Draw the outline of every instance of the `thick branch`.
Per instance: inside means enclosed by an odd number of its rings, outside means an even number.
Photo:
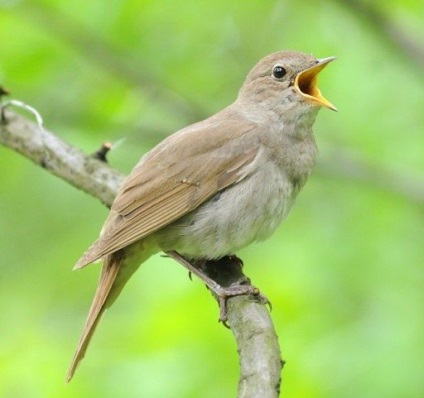
[[[124,176],[111,168],[104,162],[86,154],[68,144],[51,133],[42,129],[36,124],[10,111],[4,111],[5,119],[0,126],[0,144],[15,150],[50,172],[74,186],[97,198],[103,203],[110,206],[116,194],[118,187]],[[240,357],[241,369],[239,385],[239,397],[246,398],[276,398],[279,394],[280,376],[282,365],[277,337],[268,311],[265,306],[245,296],[237,296],[229,299],[227,305],[228,322],[236,339]],[[239,267],[234,268],[235,274],[229,277],[228,268],[232,266],[231,261],[227,261],[224,266],[217,268],[227,272],[210,276],[220,283],[232,283],[235,278],[245,278]]]
[[[103,204],[110,206],[115,196],[118,188],[124,177],[121,173],[114,170],[105,163],[95,158],[87,155],[36,124],[10,111],[4,110],[6,122],[0,125],[0,144],[13,149],[40,166],[77,188],[99,199]]]
[[[252,297],[238,296],[228,302],[227,306],[229,323],[237,341],[241,364],[241,377],[239,383],[239,397],[247,398],[266,397],[278,397],[280,388],[280,380],[281,369],[284,363],[281,359],[280,349],[278,343],[278,339],[276,335],[268,312],[263,311],[263,303],[269,303],[267,298],[258,293]],[[222,286],[227,287],[238,285],[250,284],[250,280],[242,273],[242,267],[239,259],[234,256],[212,262],[208,265],[207,274]]]

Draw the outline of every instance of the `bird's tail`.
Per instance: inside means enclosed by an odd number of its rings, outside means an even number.
[[[108,306],[111,304],[109,298],[117,276],[121,266],[122,256],[119,252],[105,256],[103,266],[97,290],[93,301],[81,336],[67,376],[66,381],[70,381],[79,363],[83,359],[89,343],[100,320],[102,315]]]
[[[78,365],[84,356],[91,339],[100,320],[105,310],[110,307],[119,295],[126,283],[139,266],[158,250],[157,246],[146,240],[142,240],[134,243],[126,248],[105,256],[103,260],[103,266],[97,290],[94,298],[81,336],[66,379],[67,383],[71,380]]]

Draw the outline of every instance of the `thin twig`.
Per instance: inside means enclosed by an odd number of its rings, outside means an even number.
[[[107,155],[112,148],[113,146],[113,144],[109,142],[104,142],[98,150],[92,155],[93,157],[106,163],[108,162],[107,157]]]

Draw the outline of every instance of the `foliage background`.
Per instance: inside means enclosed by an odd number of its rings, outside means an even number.
[[[287,363],[283,375],[283,397],[424,397],[424,279],[423,208],[424,196],[423,27],[424,3],[420,1],[252,1],[128,1],[0,0],[0,81],[15,97],[39,109],[47,127],[75,145],[93,153],[105,140],[119,143],[109,158],[112,165],[127,173],[140,156],[165,136],[224,107],[234,99],[247,71],[265,54],[282,49],[296,49],[323,57],[336,54],[339,58],[321,75],[320,87],[341,112],[321,111],[314,129],[321,152],[318,168],[302,193],[291,215],[271,240],[241,251],[247,274],[270,298],[274,307],[272,314]],[[217,324],[217,307],[199,281],[190,282],[183,268],[157,255],[142,267],[101,324],[88,353],[70,386],[63,383],[97,281],[98,265],[73,274],[70,268],[96,236],[108,211],[95,200],[75,190],[6,148],[0,148],[0,397],[231,397],[236,395],[238,367],[235,343],[230,332]]]

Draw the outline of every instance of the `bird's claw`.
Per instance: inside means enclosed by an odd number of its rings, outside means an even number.
[[[253,286],[249,285],[234,285],[236,286],[225,287],[227,288],[221,287],[216,291],[213,291],[217,297],[219,304],[220,312],[219,316],[219,320],[225,327],[229,328],[229,325],[227,323],[228,318],[227,307],[227,301],[231,298],[237,296],[244,295],[248,295],[252,299],[262,304],[269,305],[271,311],[272,307],[271,303],[267,297],[260,293],[259,289]]]

